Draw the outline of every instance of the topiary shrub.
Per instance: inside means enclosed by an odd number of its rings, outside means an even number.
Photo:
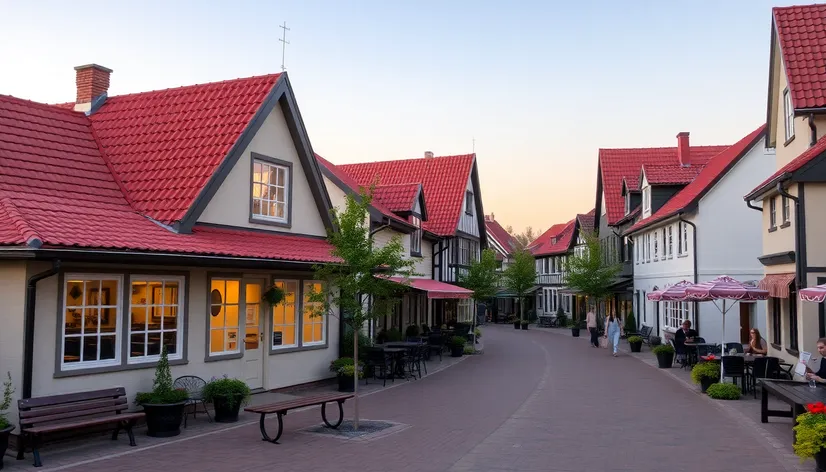
[[[637,331],[636,320],[632,311],[626,315],[624,325],[624,329],[625,333],[636,333]]]
[[[741,389],[736,384],[716,383],[708,387],[707,392],[709,397],[720,400],[738,400],[741,395]]]

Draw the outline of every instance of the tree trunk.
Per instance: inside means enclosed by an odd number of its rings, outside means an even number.
[[[358,338],[360,329],[354,329],[354,400],[354,420],[353,425],[354,431],[358,431],[359,419],[359,404],[358,395],[359,363],[358,342]]]
[[[519,300],[520,308],[520,322],[524,321],[524,296],[520,296]]]

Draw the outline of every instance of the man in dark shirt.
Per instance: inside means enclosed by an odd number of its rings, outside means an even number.
[[[692,341],[698,336],[698,332],[691,328],[691,320],[686,320],[682,322],[682,327],[676,331],[674,338],[674,343],[676,350],[678,360],[682,360],[685,355],[685,341]]]
[[[820,338],[817,342],[817,348],[821,358],[819,365],[818,371],[814,372],[810,367],[806,366],[807,373],[806,374],[806,379],[811,379],[813,378],[819,382],[826,382],[826,360],[826,338]]]

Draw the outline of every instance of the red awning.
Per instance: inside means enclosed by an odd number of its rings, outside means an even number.
[[[782,274],[770,274],[765,276],[759,283],[759,288],[768,291],[770,297],[779,298],[789,298],[789,286],[795,279],[795,273],[784,273]]]
[[[393,281],[407,285],[416,290],[426,292],[429,299],[466,299],[471,297],[473,293],[472,291],[458,286],[430,279],[416,278],[405,279],[401,277],[389,277]]]

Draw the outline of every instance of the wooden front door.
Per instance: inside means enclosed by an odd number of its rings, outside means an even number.
[[[743,344],[747,344],[749,341],[749,336],[751,328],[751,314],[755,303],[743,303],[739,303],[740,311],[740,342]]]

